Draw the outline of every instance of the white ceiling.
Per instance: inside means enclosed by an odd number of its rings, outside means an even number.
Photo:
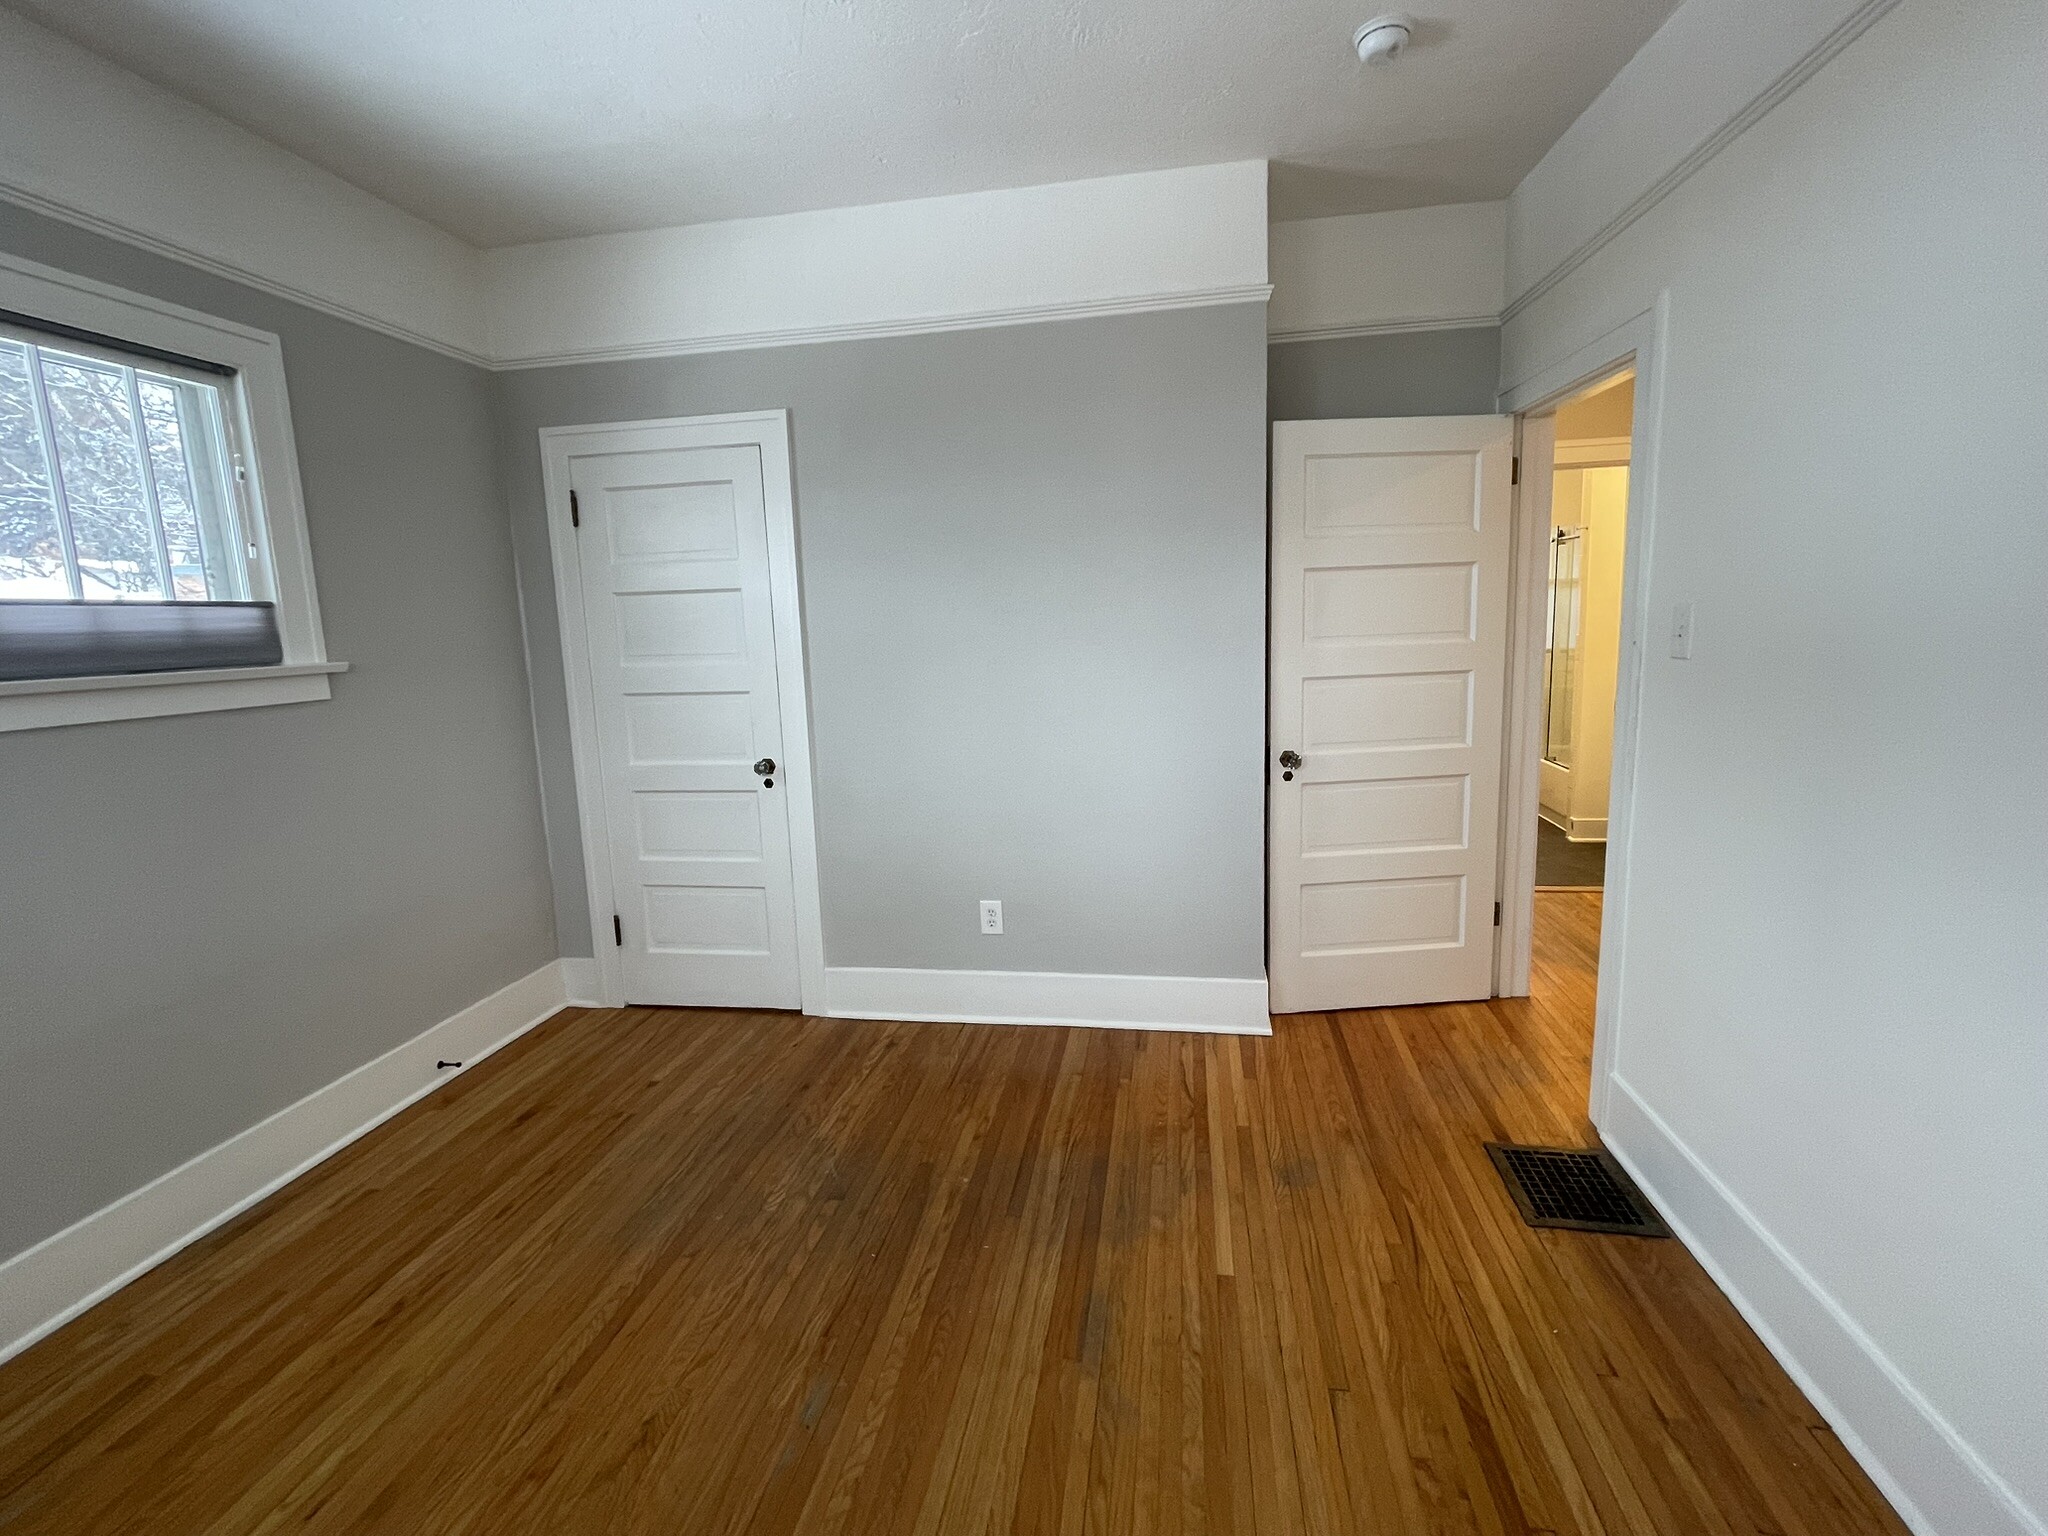
[[[1391,67],[1366,70],[1350,51],[1349,34],[1382,0],[684,0],[7,0],[22,13],[482,247],[1242,159],[1275,160],[1273,216],[1292,218],[1501,198],[1673,9],[1677,0],[1435,0],[1408,55]]]

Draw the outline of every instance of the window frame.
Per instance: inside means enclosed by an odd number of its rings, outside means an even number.
[[[250,596],[274,602],[284,658],[279,666],[0,681],[0,732],[60,725],[310,701],[331,697],[330,676],[347,668],[328,659],[318,602],[280,341],[276,335],[0,253],[0,308],[24,318],[9,327],[33,330],[36,320],[101,336],[114,348],[129,342],[150,370],[159,366],[145,356],[151,350],[217,363],[233,372],[208,381],[220,389],[224,427],[241,471],[236,491],[243,536],[260,550],[248,569]]]

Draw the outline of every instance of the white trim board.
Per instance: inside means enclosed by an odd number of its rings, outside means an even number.
[[[1057,973],[830,967],[823,972],[825,1007],[821,1011],[828,1017],[911,1021],[1045,1025],[1264,1035],[1272,1033],[1265,978],[1194,978]]]
[[[492,357],[501,367],[724,350],[1265,300],[1268,288],[1265,161],[1249,161],[532,244],[486,252],[482,260]]]
[[[563,957],[560,962],[566,998],[571,1006],[600,1007],[606,1006],[602,1001],[602,977],[595,957]]]
[[[1627,437],[1612,438],[1584,439],[1558,443],[1554,451],[1554,468],[1561,469],[1609,467],[1628,467],[1633,441]]]
[[[1553,450],[1555,414],[1516,416],[1517,479],[1510,556],[1507,656],[1503,689],[1503,759],[1500,783],[1501,816],[1496,892],[1500,915],[1495,929],[1494,996],[1529,996],[1533,950],[1533,918],[1543,753],[1543,710],[1540,692],[1540,657],[1547,612],[1547,559],[1554,476],[1518,473],[1523,461],[1534,465]],[[1536,652],[1532,686],[1530,652]]]
[[[9,1358],[248,1208],[560,1010],[566,1003],[562,962],[553,960],[0,1265],[0,1361]],[[440,1059],[461,1060],[461,1070],[437,1070]]]
[[[808,327],[788,327],[700,337],[679,336],[552,352],[494,361],[490,365],[496,372],[575,364],[626,361],[805,345],[839,341],[896,338],[1028,324],[1265,302],[1271,291],[1266,284],[1233,287],[1037,305],[1018,305],[987,310],[896,320],[850,320],[843,323]],[[1424,330],[1445,328],[1437,322],[1420,322],[1406,329]],[[1472,323],[1495,324],[1492,319]]]
[[[597,953],[578,974],[580,991],[607,1006],[624,1006],[624,979],[617,951],[601,942],[616,911],[589,659],[579,544],[570,524],[570,461],[579,453],[613,453],[637,449],[748,446],[758,449],[762,468],[782,736],[782,777],[786,794],[801,996],[805,1012],[819,1013],[825,992],[822,908],[815,817],[808,683],[796,541],[790,412],[779,410],[544,428],[539,431],[552,572],[558,610],[558,629],[570,716],[572,752],[592,944]]]
[[[1422,317],[1356,324],[1337,324],[1282,331],[1269,331],[1268,344],[1273,345],[1310,341],[1401,334],[1424,333],[1451,330],[1497,328],[1500,324],[1499,314],[1447,315],[1439,318]]]
[[[322,662],[309,664],[0,681],[0,732],[319,701],[331,698],[331,678],[348,670],[348,663]]]
[[[2048,1536],[2048,1528],[1922,1395],[1865,1331],[1627,1082],[1614,1076],[1598,1124],[1604,1141],[1693,1254],[1909,1526],[1921,1536]]]
[[[1789,6],[1773,0],[1686,0],[1517,185],[1507,202],[1505,325],[1644,216],[1892,9],[1898,0],[1824,0]]]

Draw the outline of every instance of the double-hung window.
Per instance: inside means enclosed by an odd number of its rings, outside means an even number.
[[[273,336],[36,266],[0,257],[0,730],[327,698],[330,672],[319,625],[278,339]]]

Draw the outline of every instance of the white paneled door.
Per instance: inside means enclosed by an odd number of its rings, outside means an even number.
[[[1274,426],[1269,797],[1269,973],[1273,1011],[1292,1012],[1486,998],[1491,993],[1511,511],[1512,421],[1492,416],[1278,423]]]
[[[602,805],[616,917],[595,942],[618,946],[625,1001],[640,1004],[797,1007],[800,999],[788,795],[778,684],[761,450],[754,446],[705,446],[578,454],[569,461]]]

